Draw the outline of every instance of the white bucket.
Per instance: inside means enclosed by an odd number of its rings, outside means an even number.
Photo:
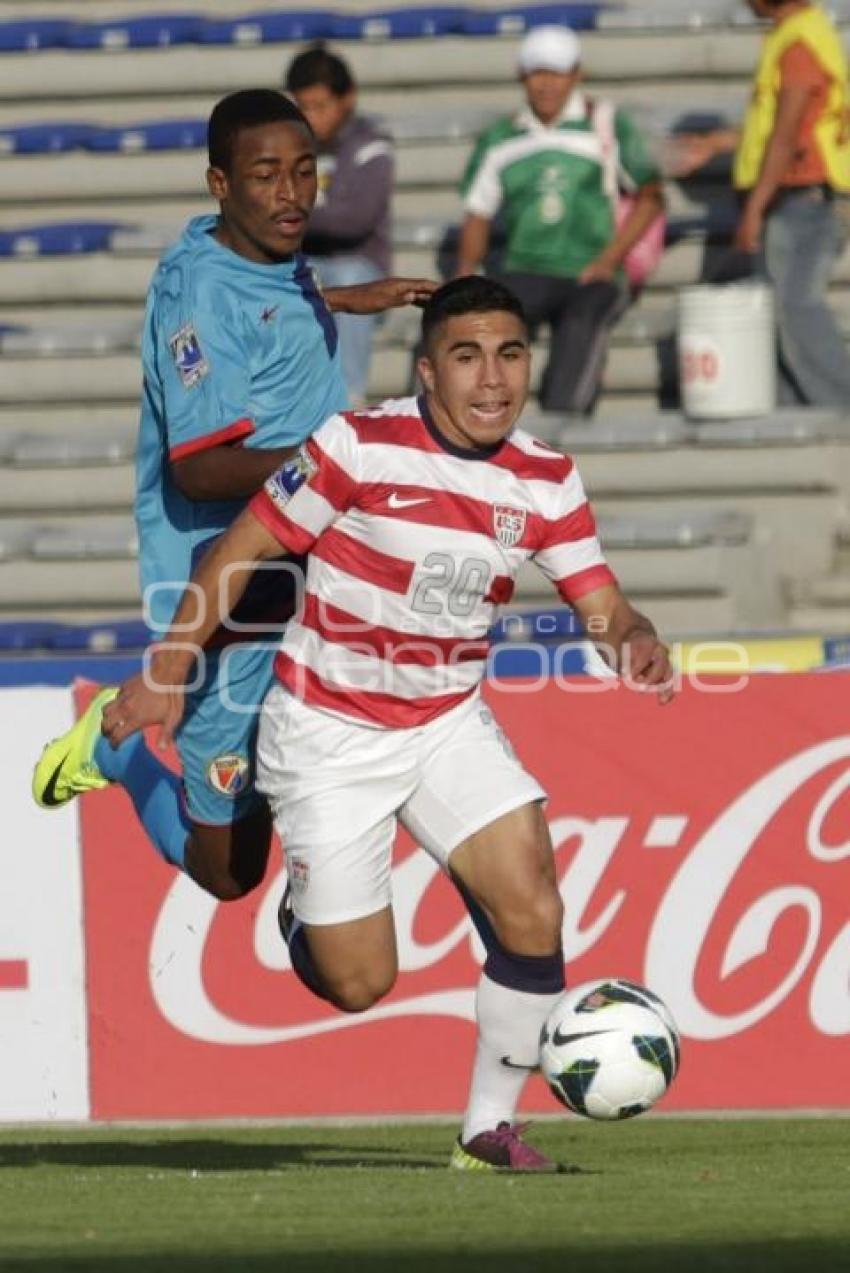
[[[678,327],[680,390],[684,414],[693,419],[730,419],[768,414],[776,407],[776,341],[773,292],[765,284],[748,282],[716,286],[704,285],[682,289],[679,294]]]

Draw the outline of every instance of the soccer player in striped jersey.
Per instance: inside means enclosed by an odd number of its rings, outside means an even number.
[[[129,682],[103,716],[107,738],[119,745],[130,730],[159,721],[167,740],[183,714],[183,686],[195,662],[184,641],[192,627],[201,646],[210,626],[235,605],[255,564],[288,553],[309,554],[305,588],[276,658],[277,684],[265,699],[258,744],[258,784],[269,799],[286,856],[291,913],[282,915],[294,967],[306,984],[344,1011],[364,1011],[389,991],[398,972],[390,896],[390,858],[397,822],[451,875],[466,899],[488,952],[475,1001],[479,1034],[469,1104],[450,1164],[464,1170],[547,1171],[556,1166],[523,1139],[514,1117],[522,1087],[537,1062],[539,1029],[565,984],[561,941],[562,909],[540,785],[519,762],[480,696],[488,630],[498,605],[509,600],[521,563],[533,558],[622,669],[627,647],[630,674],[665,702],[671,698],[669,656],[649,621],[629,604],[604,560],[578,472],[571,460],[516,427],[530,382],[528,332],[520,302],[498,283],[470,276],[441,287],[424,309],[421,371],[425,396],[386,402],[376,410],[335,414],[272,478],[200,564],[178,609],[174,629],[154,654],[146,677]]]

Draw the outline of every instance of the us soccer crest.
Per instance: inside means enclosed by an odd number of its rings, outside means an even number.
[[[512,548],[520,542],[524,533],[526,524],[526,510],[503,505],[493,505],[493,523],[495,536],[500,545],[505,548]]]
[[[250,763],[246,757],[236,754],[227,754],[215,758],[207,765],[207,779],[213,790],[226,797],[235,798],[249,787],[251,780]]]
[[[204,356],[192,322],[185,324],[169,338],[169,347],[182,382],[187,389],[197,384],[209,371],[209,365]]]
[[[301,486],[317,472],[317,464],[310,456],[305,447],[301,447],[298,452],[268,479],[265,484],[265,492],[278,508],[282,510]]]

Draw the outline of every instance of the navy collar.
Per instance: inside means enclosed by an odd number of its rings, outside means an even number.
[[[500,452],[505,442],[505,438],[488,447],[472,448],[464,448],[450,441],[437,427],[430,412],[425,395],[419,395],[417,399],[417,405],[424,425],[429,434],[442,450],[455,457],[469,461],[485,461],[493,457]]]

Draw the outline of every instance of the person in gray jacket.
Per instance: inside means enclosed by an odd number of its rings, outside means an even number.
[[[289,65],[285,78],[285,87],[309,121],[318,143],[319,193],[303,247],[314,263],[322,286],[337,287],[374,281],[390,273],[390,209],[394,170],[392,140],[368,118],[357,113],[357,86],[347,62],[317,42],[299,53]],[[375,318],[340,314],[337,318],[343,373],[353,407],[365,404]]]

